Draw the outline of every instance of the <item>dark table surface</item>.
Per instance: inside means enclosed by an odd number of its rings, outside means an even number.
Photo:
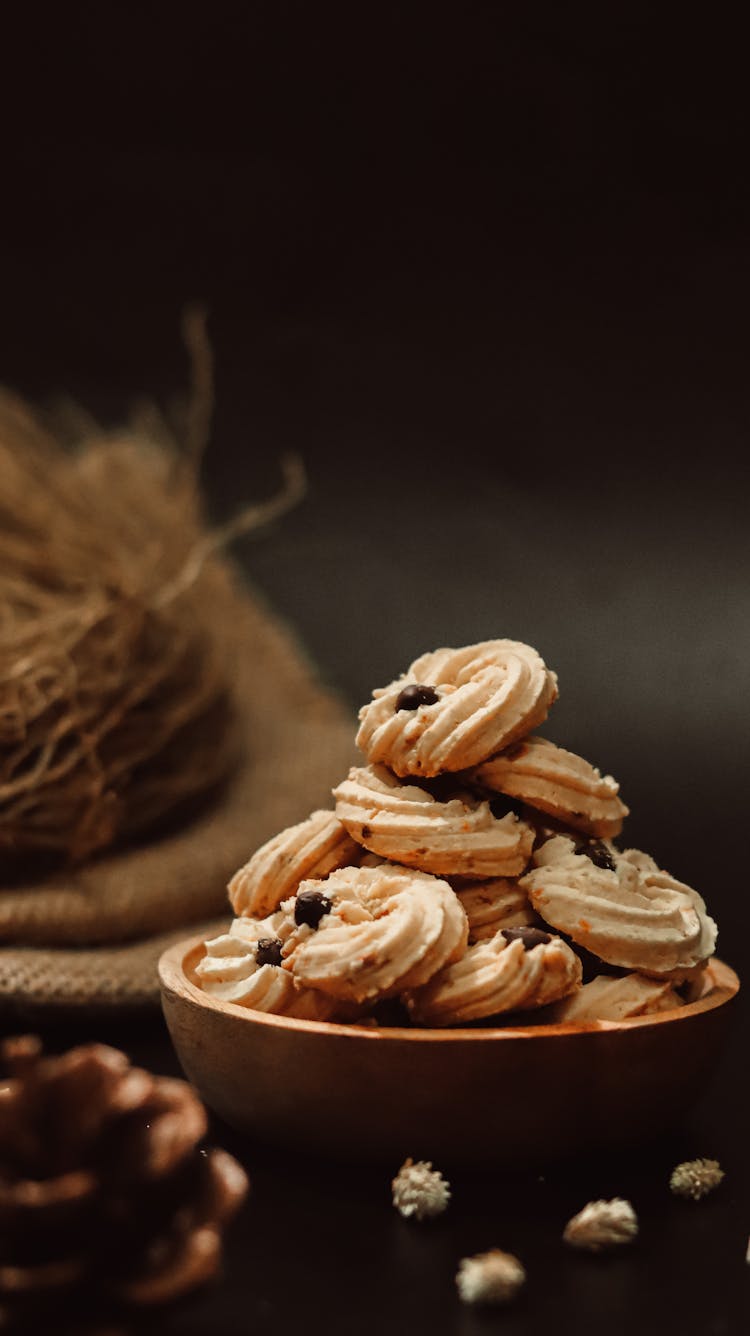
[[[305,458],[309,491],[295,513],[235,551],[249,578],[291,623],[325,680],[355,708],[424,649],[504,635],[532,642],[561,676],[552,735],[618,776],[631,810],[627,839],[702,891],[720,925],[720,953],[741,972],[747,966],[747,664],[750,660],[747,329],[750,245],[741,42],[700,29],[659,30],[651,8],[576,25],[568,14],[511,16],[477,4],[463,17],[389,6],[356,18],[348,7],[158,7],[147,19],[119,6],[56,11],[42,28],[18,13],[8,35],[1,378],[44,403],[68,393],[111,422],[142,392],[166,402],[186,381],[178,318],[187,299],[207,302],[217,367],[217,414],[204,480],[215,518],[276,487],[280,454],[291,446]],[[624,1157],[593,1155],[566,1167],[545,1164],[519,1175],[447,1170],[454,1193],[446,1216],[423,1226],[401,1220],[390,1203],[391,1167],[345,1167],[252,1144],[216,1121],[210,1135],[247,1165],[253,1192],[229,1236],[222,1285],[137,1331],[243,1333],[582,1333],[738,1336],[749,1328],[747,1020],[740,1004],[732,1041],[703,1100],[665,1141]],[[453,1282],[458,1258],[495,1245],[517,1252],[528,1268],[528,1290],[513,1308],[484,1315],[459,1305]],[[563,1223],[591,1197],[629,1197],[642,1221],[638,1243],[612,1258],[578,1257],[560,1243]],[[43,1025],[50,1047],[98,1039],[115,1043],[156,1072],[178,1070],[161,1018]],[[666,1183],[676,1161],[704,1155],[719,1159],[727,1174],[718,1192],[698,1204],[675,1199]]]
[[[566,1165],[547,1162],[541,1145],[538,1165],[516,1173],[440,1166],[453,1191],[447,1213],[431,1222],[405,1221],[392,1206],[390,1181],[399,1166],[341,1163],[311,1157],[302,1145],[282,1149],[259,1146],[213,1118],[208,1142],[229,1149],[247,1169],[252,1192],[227,1235],[224,1273],[215,1287],[187,1299],[165,1315],[105,1315],[120,1336],[134,1332],[234,1336],[326,1331],[332,1336],[431,1333],[441,1336],[475,1336],[496,1329],[519,1336],[553,1329],[561,1333],[658,1333],[675,1330],[702,1336],[741,1336],[747,1329],[748,1164],[746,1142],[748,1107],[742,1081],[748,1036],[737,1029],[707,1093],[678,1129],[649,1145],[627,1153],[591,1154]],[[179,1067],[160,1017],[144,1020],[40,1027],[51,1050],[97,1039],[116,1044],[152,1071],[179,1075]],[[525,1291],[510,1307],[479,1309],[460,1304],[454,1278],[460,1258],[498,1246],[519,1256],[528,1272]],[[564,1225],[588,1200],[618,1196],[632,1201],[641,1226],[635,1243],[612,1255],[577,1254],[560,1240]],[[675,1163],[705,1155],[719,1160],[727,1177],[714,1193],[698,1203],[673,1196],[667,1184]],[[481,1135],[482,1111],[477,1109],[477,1135]],[[549,1118],[554,1121],[556,1100],[550,1100]]]

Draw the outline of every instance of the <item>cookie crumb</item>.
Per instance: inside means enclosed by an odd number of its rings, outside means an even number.
[[[439,1171],[433,1169],[431,1162],[420,1161],[414,1162],[409,1156],[403,1164],[392,1182],[393,1204],[404,1217],[420,1220],[437,1216],[446,1209],[451,1195],[450,1186]]]
[[[718,1162],[712,1159],[700,1158],[678,1164],[672,1172],[670,1179],[670,1189],[674,1193],[697,1201],[718,1186],[725,1176]]]
[[[638,1233],[638,1220],[632,1205],[627,1200],[616,1198],[608,1201],[604,1200],[591,1201],[567,1223],[563,1233],[564,1241],[575,1247],[595,1251],[599,1251],[631,1242]]]
[[[459,1295],[462,1301],[469,1304],[503,1304],[512,1299],[526,1282],[526,1272],[518,1258],[497,1248],[484,1253],[462,1259],[459,1264],[456,1280]]]

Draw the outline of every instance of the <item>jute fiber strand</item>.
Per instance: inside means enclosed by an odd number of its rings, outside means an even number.
[[[194,393],[180,448],[153,410],[126,432],[106,436],[87,425],[74,450],[66,449],[13,395],[0,394],[0,943],[0,1002],[73,996],[97,1003],[102,968],[118,975],[105,995],[143,994],[143,961],[156,997],[152,937],[226,913],[226,880],[258,845],[317,806],[331,806],[331,789],[353,760],[353,724],[348,709],[322,686],[293,635],[243,582],[222,551],[234,534],[262,527],[296,503],[303,490],[299,467],[287,466],[285,486],[268,502],[249,507],[219,531],[209,531],[203,519],[198,472],[210,398],[210,362],[201,323],[193,321],[186,331],[193,348]],[[47,948],[43,970],[30,948]]]

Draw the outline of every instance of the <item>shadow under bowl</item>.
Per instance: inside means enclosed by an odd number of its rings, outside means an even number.
[[[207,1104],[230,1125],[267,1143],[338,1158],[399,1162],[407,1156],[449,1163],[521,1167],[596,1149],[621,1149],[657,1135],[679,1120],[704,1090],[721,1051],[740,981],[732,968],[715,958],[708,964],[700,997],[679,1009],[619,1022],[439,1029],[377,1028],[300,1020],[258,1012],[216,1000],[196,986],[194,970],[205,948],[196,938],[169,947],[159,962],[164,1015],[182,1067]]]

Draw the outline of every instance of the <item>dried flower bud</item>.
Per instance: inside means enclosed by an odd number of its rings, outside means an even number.
[[[439,1171],[433,1170],[431,1162],[420,1161],[416,1162],[408,1157],[392,1182],[393,1204],[405,1218],[413,1217],[419,1220],[433,1217],[442,1213],[446,1208],[451,1195],[449,1185]]]
[[[526,1275],[524,1267],[516,1257],[497,1248],[484,1253],[462,1259],[459,1264],[456,1281],[461,1301],[471,1304],[503,1304],[512,1299],[525,1283]]]
[[[638,1221],[632,1205],[624,1199],[615,1198],[611,1200],[598,1200],[590,1202],[568,1222],[563,1233],[564,1241],[575,1247],[596,1252],[631,1242],[638,1232]]]
[[[694,1160],[683,1162],[676,1166],[670,1177],[670,1190],[677,1195],[698,1200],[718,1186],[725,1176],[718,1162],[712,1159],[699,1158]]]

